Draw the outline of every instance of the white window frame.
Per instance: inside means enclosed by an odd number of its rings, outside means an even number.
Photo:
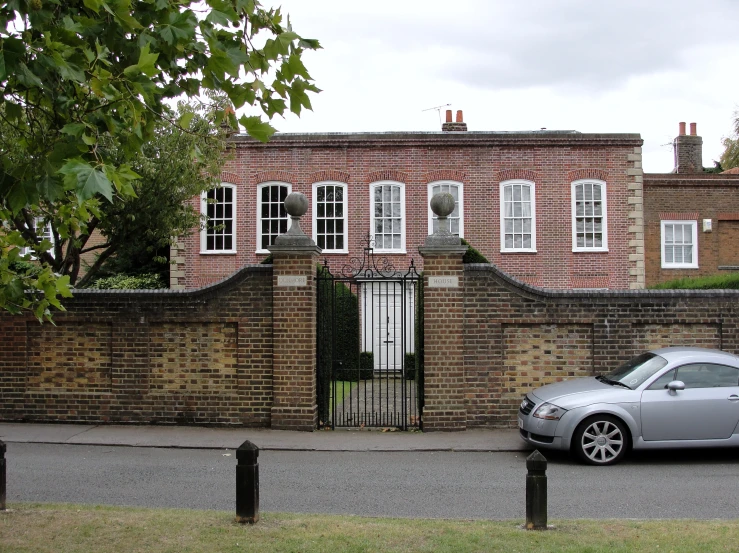
[[[336,181],[321,181],[313,184],[313,206],[312,229],[313,239],[316,244],[320,246],[319,242],[318,227],[319,212],[318,207],[318,191],[320,187],[329,186],[339,187],[343,189],[343,200],[342,198],[343,214],[340,220],[343,220],[343,231],[342,233],[344,248],[322,248],[323,253],[348,253],[348,220],[347,216],[348,210],[348,186],[344,183]],[[334,220],[339,220],[334,214]],[[336,235],[340,233],[332,233]]]
[[[375,202],[374,196],[375,190],[378,186],[398,186],[400,193],[400,248],[393,248],[377,247],[376,241],[375,244],[375,252],[382,253],[393,253],[406,254],[406,227],[405,204],[405,184],[400,182],[387,180],[383,181],[378,181],[371,183],[369,188],[370,200],[370,228],[369,232],[372,240],[375,241]]]
[[[696,269],[699,267],[698,262],[698,220],[662,220],[660,225],[661,267],[664,269]],[[666,245],[665,240],[666,232],[665,225],[686,225],[691,227],[692,253],[692,261],[689,263],[670,263],[666,262]]]
[[[455,218],[459,221],[459,230],[458,237],[464,238],[464,211],[463,188],[463,184],[456,181],[442,180],[429,183],[427,187],[428,191],[428,234],[431,235],[434,231],[434,221],[437,220],[437,217],[430,208],[430,202],[433,195],[433,188],[438,186],[445,187],[456,187],[458,199],[455,206],[458,213],[456,216],[451,215],[447,218],[451,221]],[[457,234],[453,232],[451,234]]]
[[[579,179],[571,183],[571,216],[572,238],[572,252],[608,252],[608,228],[607,193],[606,182],[598,179]],[[577,225],[576,202],[576,191],[578,187],[586,184],[590,184],[600,186],[601,196],[602,240],[602,245],[589,247],[577,245]]]
[[[51,222],[48,222],[42,230],[41,225],[43,222],[43,217],[34,217],[35,232],[41,243],[46,239],[51,242],[52,248],[48,251],[52,258],[54,258],[54,247],[56,244],[51,226]],[[38,259],[32,247],[22,247],[22,255],[30,255],[32,259]]]
[[[200,253],[203,255],[236,254],[237,224],[237,187],[233,184],[225,182],[211,190],[215,190],[216,188],[231,189],[232,193],[232,212],[231,221],[232,225],[231,240],[232,247],[229,249],[207,249],[207,242],[208,236],[207,219],[200,233]],[[201,193],[201,215],[207,216],[207,206],[208,208],[207,196],[210,191]]]
[[[536,186],[533,181],[521,179],[513,179],[500,182],[500,253],[515,253],[519,252],[530,253],[536,253]],[[530,193],[531,227],[530,231],[531,237],[531,245],[527,248],[506,248],[505,243],[505,223],[506,219],[505,212],[505,189],[510,186],[528,186]]]
[[[292,185],[289,183],[278,181],[270,181],[261,183],[257,187],[256,210],[256,253],[261,254],[266,254],[270,253],[269,250],[261,247],[262,241],[262,233],[261,229],[262,225],[262,190],[267,187],[276,186],[283,186],[287,188],[287,192],[286,196],[292,192]],[[285,216],[287,219],[287,229],[289,230],[292,221],[285,211]]]

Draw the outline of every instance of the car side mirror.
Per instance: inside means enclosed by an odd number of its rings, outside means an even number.
[[[675,392],[684,390],[685,386],[684,382],[676,380],[667,384],[667,388],[669,392],[675,393]]]

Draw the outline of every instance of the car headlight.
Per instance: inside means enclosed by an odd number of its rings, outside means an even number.
[[[533,412],[533,417],[541,419],[550,420],[558,420],[565,414],[566,410],[550,403],[543,403]]]

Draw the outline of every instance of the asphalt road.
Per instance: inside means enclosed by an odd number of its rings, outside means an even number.
[[[518,519],[525,517],[525,456],[521,453],[390,452],[326,452],[260,451],[260,507],[262,511],[351,514],[373,516],[440,518]],[[7,454],[7,501],[60,502],[226,510],[235,511],[235,455],[233,450],[197,450],[9,443]],[[588,467],[572,463],[567,457],[548,452],[549,518],[739,518],[739,450],[635,454],[625,463],[612,467]]]

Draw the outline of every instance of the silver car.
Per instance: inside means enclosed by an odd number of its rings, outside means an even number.
[[[739,446],[739,357],[726,352],[701,348],[673,347],[654,350],[641,354],[609,374],[568,380],[544,386],[527,394],[519,407],[518,422],[522,438],[532,446],[570,451],[583,462],[596,465],[609,465],[620,461],[630,449],[643,449]]]

